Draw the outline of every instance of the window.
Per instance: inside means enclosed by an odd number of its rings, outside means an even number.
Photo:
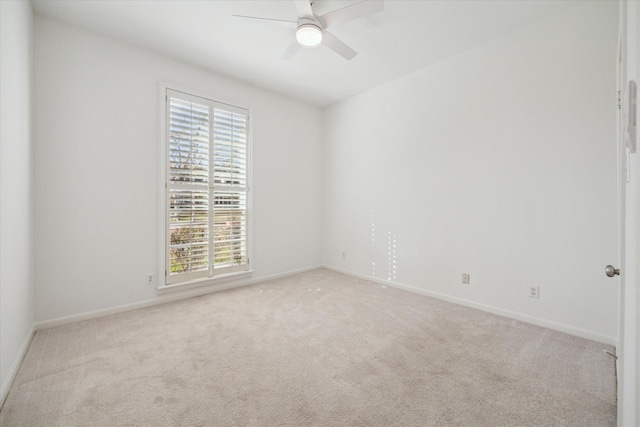
[[[248,132],[249,116],[247,110],[176,91],[167,89],[166,95],[166,180],[165,184],[166,220],[166,273],[165,285],[184,283],[249,270],[247,231],[248,166]]]

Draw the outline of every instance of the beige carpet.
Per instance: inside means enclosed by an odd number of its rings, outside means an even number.
[[[614,426],[616,421],[614,362],[602,349],[614,350],[602,344],[324,270],[316,270],[284,279],[37,332],[0,415],[1,426],[499,426]]]

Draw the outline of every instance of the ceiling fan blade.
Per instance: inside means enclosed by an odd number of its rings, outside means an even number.
[[[348,21],[366,16],[375,13],[383,11],[384,7],[383,0],[364,0],[364,1],[327,13],[319,17],[324,24],[325,28],[329,28],[333,26],[341,24]]]
[[[295,54],[297,53],[300,48],[300,47],[295,39],[294,39],[290,46],[287,49],[282,57],[282,60],[288,60],[292,59]]]
[[[295,5],[298,12],[298,16],[301,18],[314,18],[314,15],[312,9],[310,0],[295,0]]]
[[[251,16],[239,15],[232,15],[232,16],[241,18],[250,19],[261,20],[268,21],[281,22],[283,23],[297,25],[297,21],[292,21],[279,19],[260,17]]]
[[[347,60],[353,59],[357,54],[357,52],[348,46],[332,34],[325,30],[323,33],[323,44]]]

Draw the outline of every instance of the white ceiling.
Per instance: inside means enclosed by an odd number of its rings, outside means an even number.
[[[297,11],[292,0],[249,1],[239,0],[179,1],[119,0],[33,0],[35,13],[49,16],[167,56],[255,86],[277,92],[322,107],[326,106],[429,65],[575,5],[578,1],[544,0],[529,1],[449,0],[385,0],[384,11],[331,29],[332,33],[359,53],[353,60],[347,61],[324,46],[311,50],[302,50],[290,61],[280,59],[294,37],[294,29],[277,23],[236,18],[232,14],[257,16],[297,21]],[[360,0],[315,0],[313,8],[318,15],[356,3]]]

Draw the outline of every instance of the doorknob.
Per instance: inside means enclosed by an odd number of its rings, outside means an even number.
[[[620,274],[620,270],[615,268],[611,265],[607,265],[605,268],[605,274],[609,277],[614,277],[614,275],[618,275]]]

